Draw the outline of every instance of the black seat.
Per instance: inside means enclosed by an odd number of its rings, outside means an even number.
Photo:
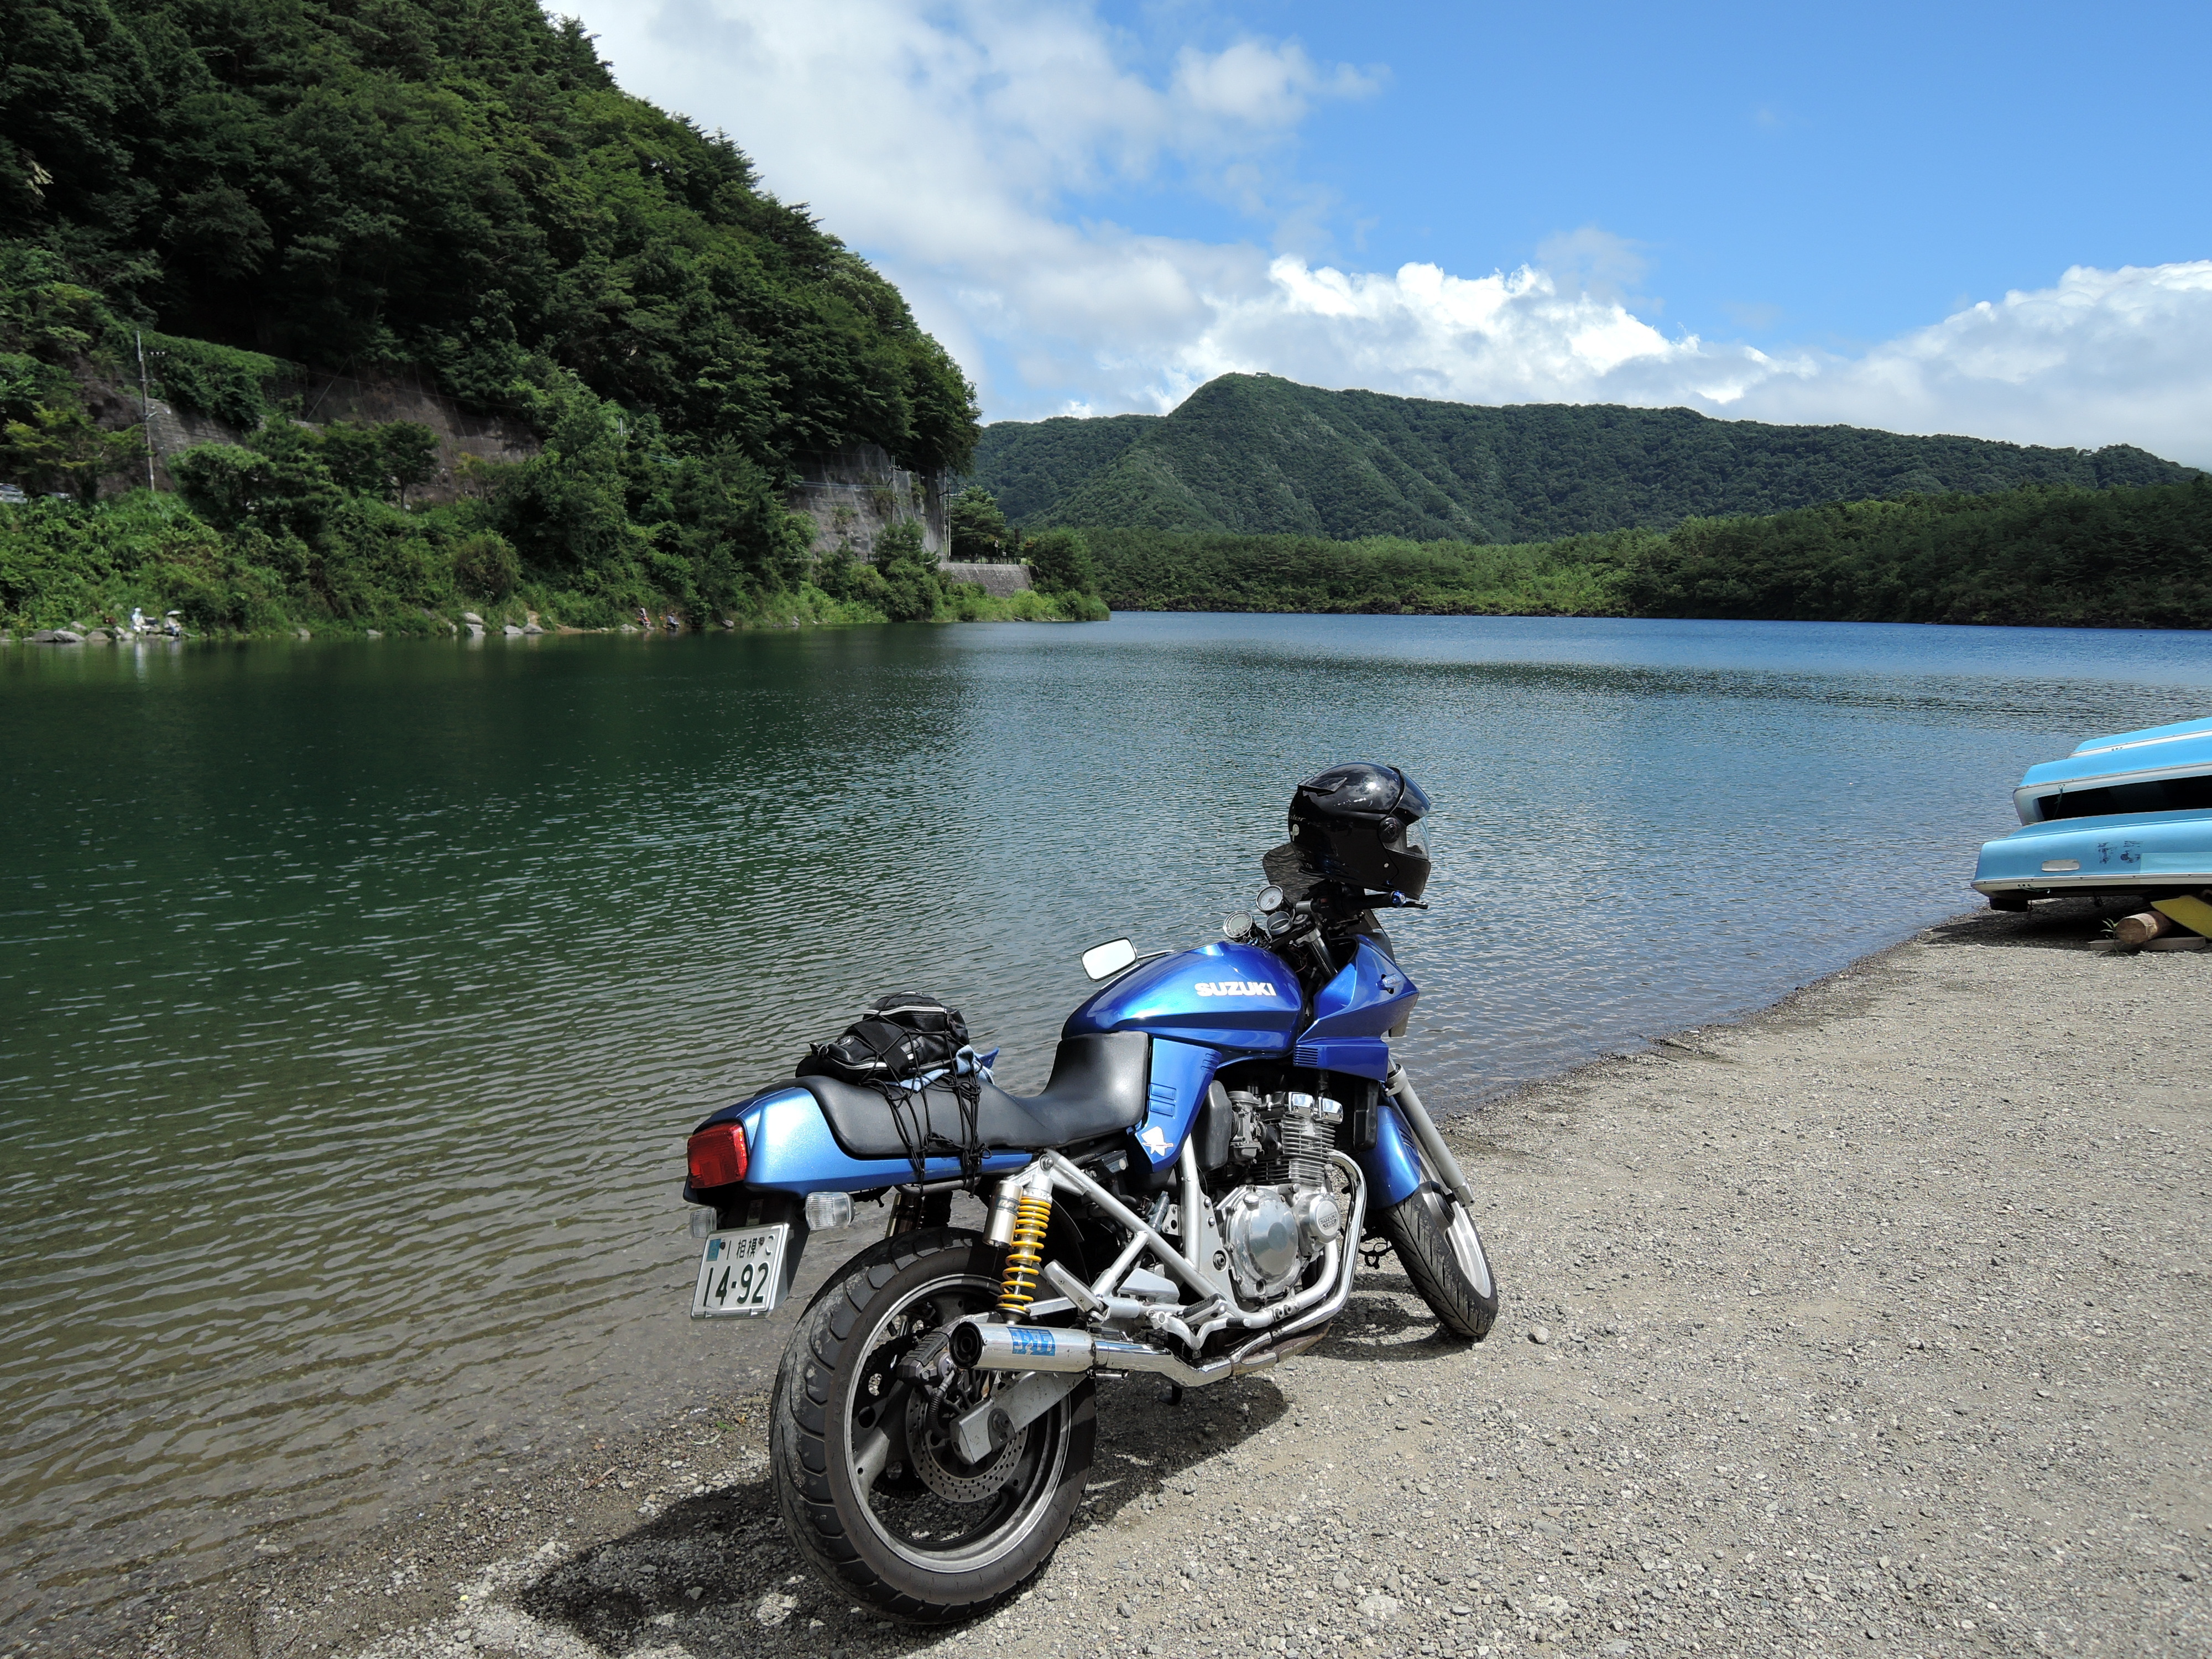
[[[976,1124],[982,1146],[990,1151],[1036,1150],[1069,1146],[1136,1126],[1147,1114],[1150,1038],[1141,1032],[1119,1032],[1066,1038],[1058,1046],[1051,1078],[1040,1095],[1024,1099],[1012,1096],[986,1082],[981,1088]],[[796,1078],[794,1083],[814,1096],[840,1146],[852,1157],[868,1159],[907,1158],[909,1152],[883,1095],[871,1087],[817,1075]],[[921,1102],[926,1131],[957,1146],[963,1132],[959,1102],[948,1087],[925,1090]]]

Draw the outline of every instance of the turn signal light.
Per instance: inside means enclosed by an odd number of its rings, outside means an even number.
[[[736,1183],[744,1180],[749,1164],[743,1126],[735,1121],[714,1124],[693,1134],[686,1144],[690,1182],[696,1189],[705,1190]]]

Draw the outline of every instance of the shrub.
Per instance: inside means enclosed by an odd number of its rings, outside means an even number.
[[[520,580],[520,559],[513,544],[495,532],[482,531],[463,538],[454,547],[453,556],[453,580],[467,596],[489,601],[502,600],[509,595]]]

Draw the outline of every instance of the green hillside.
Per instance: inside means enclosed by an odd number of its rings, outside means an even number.
[[[176,607],[200,629],[332,624],[422,631],[471,605],[486,616],[605,627],[644,609],[709,619],[902,617],[988,611],[976,592],[950,593],[916,544],[881,571],[811,556],[812,531],[781,504],[799,454],[872,443],[921,473],[964,468],[979,430],[971,387],[895,289],[806,212],[768,193],[736,145],[619,90],[580,25],[514,0],[46,0],[12,8],[0,57],[0,480],[44,501],[0,509],[0,618],[40,625]],[[409,499],[436,455],[422,426],[304,426],[283,400],[306,369],[425,375],[462,404],[520,419],[544,445],[533,459],[468,469],[460,501],[424,511]],[[158,397],[230,424],[239,437],[173,458],[179,497],[115,493],[144,474],[146,447],[136,428],[141,335]]]
[[[621,91],[575,21],[551,21],[532,0],[51,0],[13,9],[0,80],[0,236],[44,248],[131,321],[325,368],[418,365],[459,398],[503,407],[552,367],[570,371],[595,394],[686,435],[723,437],[760,462],[810,447],[872,441],[919,469],[963,464],[975,434],[969,388],[945,351],[915,326],[900,295],[805,213],[767,194],[735,145]]]
[[[1085,526],[1503,544],[1677,525],[1687,519],[1768,514],[1832,502],[1907,495],[1984,494],[2036,483],[2093,488],[2172,483],[2192,471],[2127,446],[2088,452],[2028,447],[1964,437],[1915,437],[1846,427],[1793,427],[1713,420],[1689,410],[1570,405],[1476,406],[1304,386],[1273,376],[1237,374],[1208,382],[1169,416],[996,423],[983,431],[972,475],[1018,520]]]
[[[1541,543],[1491,544],[1369,537],[1359,540],[1130,529],[1085,532],[1107,602],[1120,610],[1597,616],[2184,629],[2212,628],[2212,477],[2180,483],[2093,489],[2039,484],[1994,494],[1921,496],[1829,505],[1761,517],[1687,520],[1669,532],[1633,530]]]

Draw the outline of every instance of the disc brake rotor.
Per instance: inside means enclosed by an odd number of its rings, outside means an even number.
[[[1028,1425],[1014,1432],[990,1457],[972,1466],[959,1460],[929,1390],[916,1387],[908,1396],[906,1420],[908,1462],[911,1471],[938,1496],[954,1504],[975,1504],[988,1499],[1008,1483],[1026,1445]]]

